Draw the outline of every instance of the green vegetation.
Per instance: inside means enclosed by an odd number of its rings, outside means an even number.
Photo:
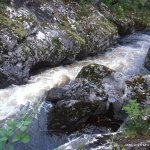
[[[90,9],[92,5],[91,1],[87,1],[81,0],[82,1],[78,2],[80,6],[79,16],[82,16],[80,17],[84,16],[88,17],[90,14]]]
[[[123,132],[117,134],[112,136],[110,141],[112,144],[113,150],[125,150],[129,146],[127,145],[133,144],[137,145],[141,143],[142,143],[146,144],[150,137],[150,108],[149,106],[145,106],[145,107],[138,103],[137,100],[130,100],[128,104],[123,107],[123,109],[128,115],[127,121],[123,127]],[[139,149],[142,147],[138,147]],[[149,148],[148,146],[147,148]]]
[[[3,4],[7,4],[11,1],[9,0],[0,0],[0,3]]]
[[[0,24],[1,24],[6,27],[13,33],[17,36],[17,38],[21,39],[26,36],[26,32],[23,27],[21,23],[14,21],[11,20],[11,19],[4,15],[0,14]]]
[[[26,131],[28,126],[31,122],[31,118],[24,115],[22,115],[18,120],[14,120],[10,119],[6,121],[5,127],[0,129],[0,150],[12,150],[13,148],[13,144],[19,141],[23,142],[24,143],[28,143],[30,139]]]
[[[76,33],[69,29],[66,30],[66,31],[69,36],[76,41],[81,45],[85,45],[85,40],[80,36],[76,34]]]
[[[150,132],[150,123],[148,121],[149,118],[147,117],[150,117],[150,107],[144,107],[146,108],[141,107],[139,103],[138,104],[136,100],[130,100],[128,104],[127,105],[123,107],[123,111],[124,109],[128,115],[128,119],[127,123],[125,127],[124,133],[128,135],[143,135],[145,136],[149,134]]]
[[[62,17],[62,21],[61,25],[62,27],[66,32],[70,38],[71,38],[81,45],[85,45],[86,43],[85,39],[83,38],[78,34],[72,30],[71,25],[67,19],[66,18],[65,19],[63,15]]]
[[[30,124],[31,123],[33,118],[37,112],[40,104],[40,100],[33,108],[34,109],[29,110],[27,114],[26,111],[26,110],[18,112],[17,113],[16,119],[10,119],[6,120],[5,124],[2,129],[1,127],[0,130],[0,150],[13,150],[14,148],[14,144],[17,142],[22,142],[26,144],[27,143],[30,141],[30,138],[27,132],[27,129]]]
[[[110,0],[102,0],[103,3],[107,5],[113,14],[117,17],[121,19],[123,19],[127,17],[133,18],[137,24],[138,25],[139,23],[145,26],[149,26],[150,24],[150,16],[149,18],[150,12],[150,1],[146,0],[116,0],[118,1]]]

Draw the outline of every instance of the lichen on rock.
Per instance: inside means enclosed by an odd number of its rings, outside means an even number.
[[[94,55],[101,52],[107,48],[109,44],[113,42],[117,35],[117,30],[115,26],[111,23],[95,8],[91,5],[89,5],[91,11],[88,16],[84,15],[79,17],[81,6],[75,2],[66,3],[66,2],[59,0],[55,1],[48,2],[46,1],[41,2],[39,1],[33,1],[21,2],[21,5],[17,6],[17,10],[14,6],[3,6],[0,12],[0,31],[1,29],[0,38],[0,47],[5,53],[5,58],[3,53],[1,56],[1,68],[8,79],[11,83],[18,84],[25,83],[29,77],[32,68],[37,64],[41,62],[46,62],[52,66],[56,66],[62,64],[69,64],[78,59],[82,59],[90,55]],[[11,66],[11,70],[8,66]]]

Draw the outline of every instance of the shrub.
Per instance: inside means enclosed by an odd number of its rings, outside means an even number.
[[[9,0],[0,0],[0,3],[3,4],[7,4],[11,1]]]
[[[141,107],[139,103],[138,104],[136,100],[130,100],[128,104],[127,105],[123,107],[123,111],[124,109],[128,115],[128,120],[124,130],[126,134],[131,135],[147,135],[149,133],[150,125],[147,119],[150,115],[150,108],[148,107],[144,107],[146,108]]]
[[[37,112],[40,105],[41,101],[40,101],[34,105],[32,109],[28,110],[28,113],[26,113],[26,110],[23,110],[17,113],[16,119],[10,119],[6,120],[5,124],[3,128],[0,128],[0,150],[12,150],[14,149],[14,145],[16,142],[20,142],[27,143],[30,141],[30,138],[27,132],[27,129],[33,118]]]
[[[28,143],[29,141],[29,137],[26,131],[26,130],[28,126],[31,122],[31,118],[26,118],[23,116],[18,120],[16,120],[10,119],[6,121],[5,127],[0,129],[0,150],[12,150],[13,148],[13,144],[16,142],[20,141],[24,143]]]

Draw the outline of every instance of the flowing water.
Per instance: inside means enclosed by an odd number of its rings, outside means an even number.
[[[23,106],[28,104],[29,105],[35,104],[36,103],[42,100],[44,96],[46,91],[47,91],[53,87],[61,85],[68,77],[72,80],[74,79],[83,66],[92,63],[102,64],[123,74],[124,78],[128,78],[129,76],[134,75],[141,73],[145,74],[148,72],[143,66],[146,55],[148,50],[150,46],[150,34],[148,33],[135,33],[131,35],[124,38],[120,40],[118,45],[117,46],[110,48],[105,54],[90,58],[88,58],[85,60],[76,62],[70,65],[47,69],[47,70],[40,73],[31,77],[27,84],[23,85],[13,85],[5,89],[1,89],[0,92],[0,121],[1,121],[14,114]],[[49,143],[52,142],[49,139]],[[38,143],[37,141],[37,145],[39,145]],[[48,104],[43,104],[46,105]],[[43,149],[44,150],[44,146]]]

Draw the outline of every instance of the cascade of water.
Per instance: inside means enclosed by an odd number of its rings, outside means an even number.
[[[136,33],[129,36],[128,36],[121,40],[120,45],[114,48],[110,48],[113,50],[107,52],[103,55],[101,55],[81,61],[76,62],[73,64],[66,66],[62,66],[54,68],[49,69],[37,75],[31,77],[27,84],[25,85],[13,85],[5,89],[1,89],[0,92],[0,120],[2,120],[6,118],[14,113],[18,110],[20,106],[25,105],[28,103],[32,104],[40,100],[41,100],[44,95],[45,92],[55,86],[63,83],[66,79],[67,78],[74,79],[82,67],[87,64],[94,63],[101,64],[106,66],[117,71],[121,72],[126,79],[128,76],[137,74],[142,73],[146,73],[147,70],[143,67],[144,60],[147,53],[147,51],[150,46],[150,35],[144,33],[144,34],[140,33]]]

